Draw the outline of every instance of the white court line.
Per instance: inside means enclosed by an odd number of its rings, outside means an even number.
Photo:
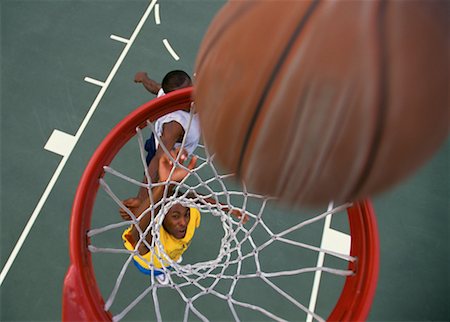
[[[330,214],[325,219],[321,243],[321,248],[334,251],[340,253],[349,255],[350,251],[351,237],[348,235],[330,228],[331,224],[332,215]],[[309,306],[308,309],[314,313],[316,305],[320,283],[321,275],[322,271],[317,270],[314,277]],[[325,255],[323,252],[319,252],[318,258],[316,267],[323,267],[324,259]],[[313,320],[313,316],[309,313],[305,322],[310,322]],[[328,212],[332,209],[334,203],[330,203],[328,207]]]
[[[179,57],[173,49],[169,43],[167,39],[163,39],[163,42],[166,48],[175,60],[178,61],[180,58]]]
[[[89,77],[85,77],[84,80],[85,81],[98,86],[101,87],[105,86],[105,83],[95,79]]]
[[[52,133],[44,148],[45,149],[54,153],[58,154],[62,156],[69,155],[73,149],[73,148],[76,143],[74,136],[64,132],[55,129]]]
[[[161,22],[160,16],[160,12],[159,8],[160,8],[159,4],[156,4],[155,7],[154,14],[155,18],[155,22],[158,26]]]
[[[14,248],[0,274],[0,286],[1,286],[14,261],[33,226],[40,212],[55,184],[67,161],[70,155],[68,154],[63,157],[55,172],[47,186],[38,203],[20,236]],[[152,0],[133,33],[129,41],[125,47],[105,82],[105,86],[102,87],[75,135],[75,144],[77,143],[94,112],[121,64],[124,59],[146,20],[153,9],[157,0]]]
[[[122,37],[114,35],[111,35],[110,38],[117,41],[127,44],[128,44],[129,40],[130,39],[126,39]]]

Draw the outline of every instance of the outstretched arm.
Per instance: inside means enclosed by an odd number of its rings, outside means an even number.
[[[166,183],[166,185],[157,186],[152,189],[152,200],[155,204],[161,200],[164,194],[164,190],[169,180],[179,182],[185,178],[189,174],[189,170],[194,169],[197,159],[194,155],[186,166],[187,170],[177,166],[172,173],[173,163],[167,155],[163,155],[159,161],[159,177],[161,183]],[[135,208],[131,209],[136,218],[140,216],[143,212],[149,208],[151,204],[151,199],[147,196],[143,201],[136,198],[131,198],[124,201],[124,206],[127,200],[134,199],[137,203]],[[149,212],[143,216],[138,225],[143,232],[146,230],[151,221],[152,213]],[[139,233],[135,226],[133,226],[130,232],[134,245],[139,239]],[[147,247],[142,242],[138,249],[139,253],[142,255],[149,251]],[[184,164],[187,159],[187,153],[183,150],[180,156],[179,163]],[[178,153],[180,153],[179,149],[171,152],[173,159],[177,158]],[[152,236],[149,232],[146,237],[146,241],[150,244],[152,240]],[[172,188],[170,185],[169,188],[168,194],[172,194]],[[125,211],[121,211],[122,219],[125,218],[122,214]]]
[[[139,72],[137,73],[136,73],[134,81],[137,83],[142,83],[145,88],[150,92],[156,96],[161,88],[161,84],[149,78],[146,72]]]
[[[150,224],[152,216],[152,212],[150,211],[139,221],[138,225],[141,231],[145,231]],[[164,186],[159,186],[152,189],[152,194],[153,202],[156,203],[161,200],[164,193]],[[141,202],[139,206],[134,213],[137,218],[146,210],[150,207],[150,198],[146,197],[148,198]],[[139,232],[135,226],[133,226],[130,232],[133,244],[135,245],[140,238]],[[146,254],[149,250],[145,244],[141,243],[138,248],[139,254],[142,255]],[[149,245],[152,241],[152,235],[150,231],[146,234],[146,240]]]
[[[176,142],[181,141],[184,135],[184,130],[180,123],[173,121],[163,125],[162,133],[160,139],[161,143],[158,147],[156,151],[155,155],[150,162],[148,168],[150,178],[152,182],[158,182],[158,167],[160,163],[161,158],[165,153],[161,146],[162,143],[169,152],[174,148]],[[143,186],[139,190],[137,197],[142,200],[148,197],[147,191]],[[147,183],[146,177],[143,182]]]
[[[248,222],[249,218],[249,216],[239,210],[235,209],[231,210],[230,214],[240,220],[242,219],[242,223],[244,224]],[[201,198],[207,203],[208,203],[212,205],[218,204],[215,199],[213,198],[207,197],[209,198]],[[219,203],[220,204],[220,208],[225,212],[230,212],[230,207],[226,206],[221,203]],[[198,198],[196,195],[192,193],[188,193],[186,197],[192,199],[196,199]]]

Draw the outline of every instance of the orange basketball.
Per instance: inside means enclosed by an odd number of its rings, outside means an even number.
[[[234,172],[247,183],[251,191],[277,196],[293,204],[320,204],[331,200],[342,201],[359,199],[382,191],[403,179],[426,161],[445,140],[449,132],[449,1],[308,1],[229,1],[213,21],[201,45],[196,64],[195,100],[206,145],[223,167]]]

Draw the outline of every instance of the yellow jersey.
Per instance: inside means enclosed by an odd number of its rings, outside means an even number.
[[[160,226],[159,237],[165,253],[167,254],[169,258],[176,262],[186,250],[189,246],[194,235],[196,228],[198,228],[200,224],[200,213],[198,209],[194,208],[190,208],[190,219],[186,231],[185,237],[181,239],[177,239],[166,231],[162,225]],[[136,264],[137,264],[146,271],[150,270],[151,256],[151,251],[145,254],[140,256],[135,255],[133,258]],[[155,244],[155,254],[153,254],[153,266],[157,268],[167,267],[171,265],[165,258],[165,254],[160,254]],[[134,251],[136,246],[131,241],[131,237],[130,233],[132,226],[123,231],[122,238],[124,242],[124,247],[129,250]],[[162,264],[156,254],[162,259]]]

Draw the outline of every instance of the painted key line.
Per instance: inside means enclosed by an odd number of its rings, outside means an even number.
[[[0,286],[1,286],[14,262],[35,222],[39,215],[41,210],[58,179],[72,151],[85,129],[120,66],[127,55],[128,52],[149,16],[155,7],[157,0],[152,0],[138,23],[129,40],[112,34],[111,39],[125,43],[124,49],[114,65],[107,78],[104,82],[86,76],[84,80],[101,88],[75,135],[68,134],[58,130],[54,130],[44,148],[49,151],[59,154],[63,157],[49,182],[46,187],[38,203],[28,221],[0,274]]]

